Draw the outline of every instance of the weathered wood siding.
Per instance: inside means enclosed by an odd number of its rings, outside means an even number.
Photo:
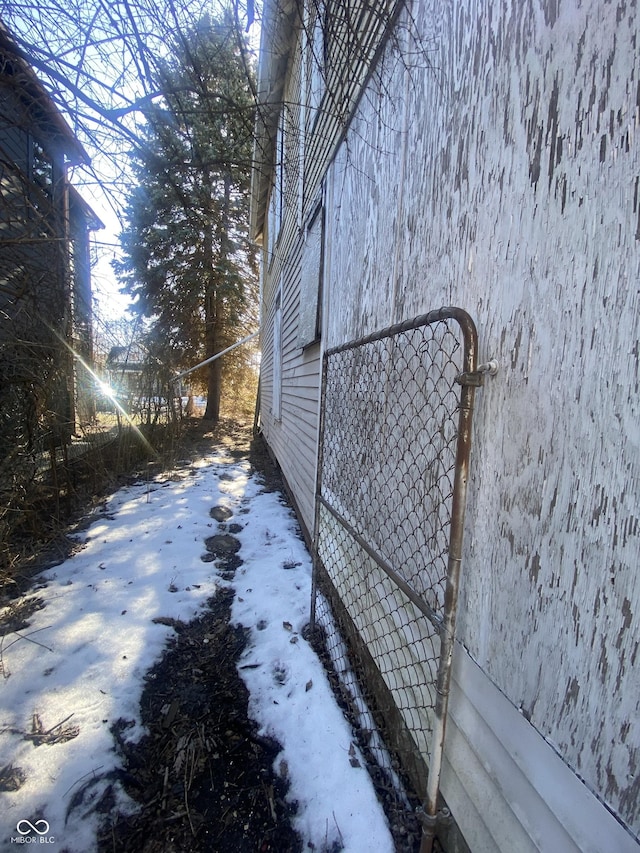
[[[300,227],[300,195],[303,186],[300,174],[299,142],[304,112],[300,109],[301,69],[300,39],[296,38],[285,88],[282,124],[285,130],[284,143],[274,165],[282,174],[282,214],[279,234],[269,234],[269,221],[265,222],[263,238],[262,348],[260,421],[263,434],[276,457],[297,503],[303,522],[309,531],[313,529],[320,373],[320,353],[318,344],[305,348],[299,346],[298,331],[300,312],[300,271],[303,246],[303,234]],[[281,358],[281,417],[276,417],[273,405],[274,358]],[[281,297],[282,325],[281,354],[274,353],[273,329],[277,294]]]
[[[348,118],[360,96],[378,48],[400,5],[398,0],[389,0],[377,5],[361,0],[350,0],[335,6],[339,17],[330,20],[326,30],[327,48],[326,67],[322,70],[323,92],[321,99],[312,109],[309,105],[309,83],[313,63],[317,61],[312,43],[313,16],[322,4],[300,3],[298,16],[290,16],[293,28],[290,35],[287,75],[283,87],[280,125],[283,131],[283,145],[275,144],[275,157],[266,170],[274,177],[266,210],[253,211],[253,219],[263,223],[258,227],[264,248],[263,259],[261,423],[264,436],[276,456],[295,498],[308,532],[313,530],[321,361],[321,343],[303,347],[301,343],[301,269],[306,229],[322,195],[322,184],[328,164],[346,128]],[[280,419],[273,416],[273,327],[276,295],[280,286],[282,290],[282,408]],[[268,233],[275,223],[268,216],[268,206],[280,190],[282,194],[281,216],[278,221],[278,233]],[[349,75],[341,73],[345,63],[350,65]],[[265,165],[257,164],[265,176]]]
[[[270,302],[263,313],[262,326],[261,411],[260,422],[266,440],[276,456],[296,500],[305,526],[312,531],[314,511],[313,503],[317,449],[320,362],[319,345],[302,349],[298,344],[299,291],[297,287],[300,260],[299,251],[289,254],[287,270],[275,280],[282,281],[281,417],[276,419],[273,410],[273,332],[275,301]]]
[[[480,359],[497,358],[502,370],[478,395],[458,638],[490,682],[563,761],[636,835],[640,832],[639,723],[640,693],[634,667],[640,643],[640,527],[639,312],[640,248],[640,67],[636,3],[559,0],[456,0],[446,3],[424,0],[402,22],[330,168],[333,201],[328,214],[329,309],[326,346],[332,346],[445,304],[457,304],[474,315],[480,331]],[[486,753],[482,770],[506,799],[513,795]],[[463,767],[452,767],[449,790]],[[510,804],[516,817],[527,804]],[[531,843],[551,850],[542,838]]]

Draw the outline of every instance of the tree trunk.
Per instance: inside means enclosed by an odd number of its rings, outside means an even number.
[[[202,419],[218,422],[220,413],[221,387],[221,366],[219,358],[208,366],[207,397],[207,402],[204,414]]]
[[[207,366],[207,402],[203,418],[215,422],[219,421],[221,393],[221,359],[216,359]],[[219,339],[218,298],[214,285],[214,292],[207,295],[207,312],[206,347],[207,357],[214,355],[222,349]]]
[[[212,265],[210,276],[211,280],[206,299],[206,336],[205,340],[206,354],[208,358],[223,350],[221,339],[221,319],[222,309],[220,293],[215,281],[215,273]],[[222,395],[221,359],[219,358],[209,364],[207,368],[207,402],[203,419],[216,422],[219,420],[221,395]]]
[[[204,260],[207,277],[205,296],[205,354],[208,359],[221,350],[220,341],[220,333],[219,290],[216,271],[214,267],[214,235],[213,212],[210,208],[208,228],[205,235],[204,254]],[[203,419],[216,422],[219,420],[221,392],[221,371],[220,358],[209,364],[207,368],[207,402]],[[203,178],[203,185],[209,188],[208,199],[212,198],[211,176],[206,169]]]
[[[226,174],[224,181],[224,195],[219,234],[219,256],[217,262],[217,270],[214,270],[213,225],[208,232],[205,250],[209,272],[209,280],[205,302],[206,308],[206,345],[207,357],[214,355],[224,349],[224,316],[223,295],[224,283],[219,277],[226,275],[228,257],[230,252],[229,243],[229,212],[231,197],[231,176]],[[215,422],[219,421],[222,390],[222,359],[217,359],[208,365],[208,385],[207,404],[203,418]]]

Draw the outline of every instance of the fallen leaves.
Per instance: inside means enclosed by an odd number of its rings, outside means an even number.
[[[354,743],[352,742],[349,749],[349,761],[352,767],[359,768],[362,766],[357,756],[356,748]]]
[[[34,712],[32,716],[32,722],[31,731],[23,735],[25,740],[30,740],[37,746],[44,744],[51,745],[68,741],[77,737],[80,731],[79,726],[73,725],[64,727],[64,725],[73,715],[73,713],[69,715],[59,723],[45,730],[39,714]]]

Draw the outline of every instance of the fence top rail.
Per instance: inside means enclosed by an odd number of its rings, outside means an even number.
[[[475,324],[470,315],[463,309],[452,306],[447,306],[393,325],[358,339],[341,344],[326,351],[324,355],[325,359],[336,354],[406,332],[411,331],[422,326],[432,325],[438,322],[449,320],[453,320],[458,323],[463,333],[465,348],[465,367],[467,371],[475,369],[475,364],[477,349],[477,332]]]

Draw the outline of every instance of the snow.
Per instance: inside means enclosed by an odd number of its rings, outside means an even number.
[[[294,824],[304,840],[322,851],[336,843],[349,853],[393,851],[392,837],[349,726],[335,700],[320,661],[301,633],[310,615],[311,562],[292,511],[279,493],[266,491],[248,463],[220,450],[215,456],[182,466],[170,475],[123,489],[110,498],[105,510],[80,539],[78,553],[40,577],[31,597],[41,599],[43,606],[28,618],[29,626],[0,640],[0,767],[22,768],[26,781],[17,791],[0,793],[0,851],[27,839],[28,821],[44,834],[32,838],[77,853],[95,851],[98,819],[92,810],[119,765],[110,728],[120,718],[132,722],[123,735],[134,742],[144,733],[139,711],[144,675],[160,657],[174,629],[153,619],[190,621],[220,587],[235,588],[232,621],[250,629],[249,640],[238,667],[250,693],[249,712],[264,734],[277,739],[283,747],[276,759],[276,772],[286,772],[290,785],[288,797],[299,804]],[[223,580],[214,563],[203,561],[204,539],[224,529],[208,513],[213,506],[226,506],[233,514],[229,521],[243,526],[237,535],[243,562],[231,581]],[[40,744],[24,735],[56,728],[57,742]],[[120,791],[119,809],[130,812],[136,806]]]

